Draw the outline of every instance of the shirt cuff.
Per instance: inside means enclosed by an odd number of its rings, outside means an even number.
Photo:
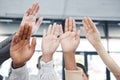
[[[41,68],[42,70],[43,68],[43,70],[48,72],[49,71],[53,71],[54,67],[54,61],[52,60],[46,63],[45,62],[41,60],[40,62]]]
[[[65,72],[66,80],[82,80],[82,71],[79,67],[78,70],[66,70],[65,68]]]
[[[11,73],[15,74],[16,75],[21,75],[22,73],[22,75],[28,72],[27,69],[26,65],[23,65],[25,66],[15,69],[14,70],[11,66]]]

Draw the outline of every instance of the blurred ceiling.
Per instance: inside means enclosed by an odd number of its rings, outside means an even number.
[[[43,16],[44,18],[59,19],[63,19],[67,17],[71,16],[76,19],[81,19],[85,16],[88,16],[94,19],[95,20],[120,20],[120,0],[0,0],[0,18],[6,17],[9,18],[7,17],[14,18],[22,18],[23,15],[27,8],[31,6],[34,1],[38,1],[41,7],[39,14],[39,16]]]

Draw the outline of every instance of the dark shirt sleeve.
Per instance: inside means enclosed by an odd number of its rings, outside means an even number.
[[[1,42],[0,43],[0,49],[4,48],[7,44],[8,46],[8,43],[11,43],[13,35],[9,37]]]
[[[3,78],[0,74],[0,80],[3,80]]]
[[[0,65],[6,60],[10,58],[10,46],[12,39],[13,35],[9,37],[8,38],[1,42],[0,43]]]

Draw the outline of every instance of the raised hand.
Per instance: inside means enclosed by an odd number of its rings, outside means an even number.
[[[25,26],[20,27],[19,33],[18,31],[15,35],[14,35],[10,49],[10,54],[13,62],[13,66],[14,68],[23,66],[32,56],[35,50],[36,43],[36,39],[34,38],[33,37],[31,45],[30,43],[30,36],[32,32],[32,26],[31,26],[27,24],[23,25]]]
[[[120,68],[108,53],[101,42],[100,34],[95,25],[90,18],[86,17],[85,17],[82,22],[83,22],[84,27],[82,28],[81,28],[83,32],[84,32],[86,37],[89,41],[94,47],[101,58],[108,68],[113,74],[116,78],[118,80],[120,80]]]
[[[43,61],[47,62],[51,60],[52,60],[53,55],[58,47],[60,42],[60,40],[61,39],[57,38],[58,32],[60,25],[57,25],[55,22],[52,28],[52,25],[49,26],[47,33],[46,34],[46,30],[43,31],[43,35],[42,44],[41,48],[42,46],[42,50],[43,56],[42,54]]]
[[[86,17],[82,20],[82,22],[84,26],[85,27],[81,27],[81,28],[84,33],[86,37],[92,45],[96,45],[96,43],[99,43],[101,41],[100,36],[100,34],[98,30],[95,25],[90,18]]]
[[[65,24],[65,34],[64,32],[61,36],[61,43],[62,49],[64,53],[75,53],[75,51],[79,44],[80,40],[80,31],[78,30],[77,32],[76,27],[75,20],[70,17],[71,18],[66,19]]]
[[[80,40],[80,30],[77,31],[76,28],[75,20],[70,17],[71,18],[66,19],[65,24],[65,33],[61,34],[60,36],[61,40],[61,44],[64,55],[65,65],[66,70],[76,70],[77,68],[75,60],[75,51],[77,48],[79,44]]]
[[[37,14],[39,10],[39,8],[40,8],[38,3],[33,3],[33,5],[29,8],[28,9],[25,13],[22,20],[21,25],[25,25],[23,24],[26,23],[30,25],[32,25],[32,33],[33,35],[36,31],[37,33],[37,29],[38,30],[40,25],[41,25],[43,18],[41,16],[36,23],[36,20]]]

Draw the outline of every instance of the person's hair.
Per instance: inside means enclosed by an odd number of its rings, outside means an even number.
[[[83,64],[79,63],[76,63],[77,66],[81,68],[82,68],[82,69],[87,77],[89,77],[89,76],[87,72],[86,68]]]

